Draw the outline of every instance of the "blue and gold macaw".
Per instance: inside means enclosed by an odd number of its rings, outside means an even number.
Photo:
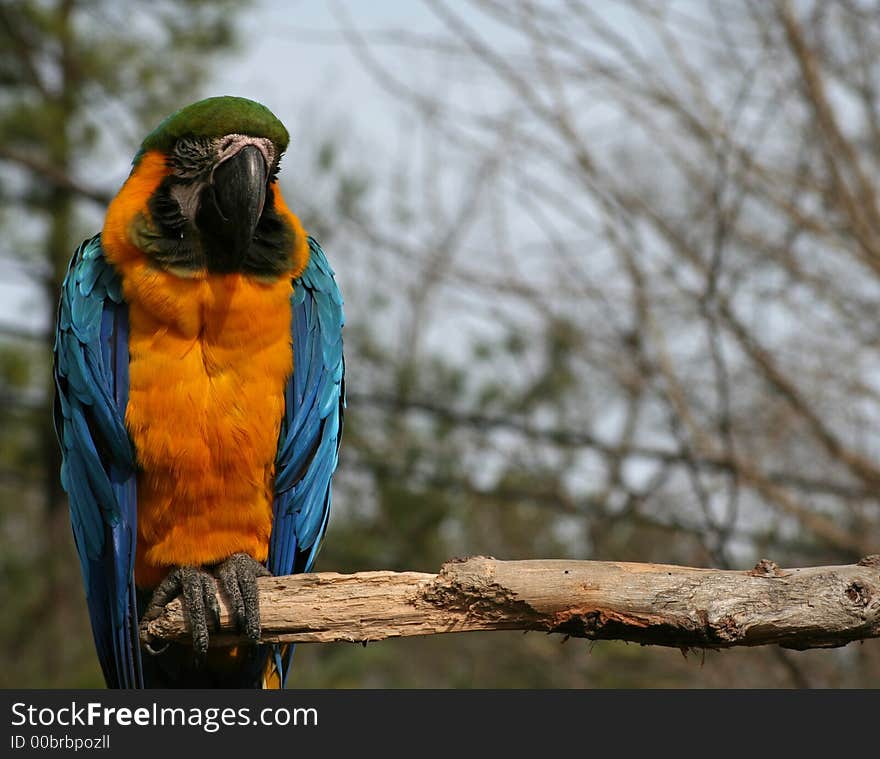
[[[59,307],[55,348],[56,427],[63,453],[62,481],[67,493],[97,651],[108,687],[283,687],[290,666],[292,647],[256,645],[208,649],[209,630],[219,624],[218,585],[227,597],[242,632],[255,644],[261,635],[256,578],[310,571],[326,529],[341,432],[344,392],[342,343],[343,301],[324,253],[285,204],[277,183],[279,161],[288,144],[288,131],[266,107],[241,97],[217,97],[197,102],[168,117],[144,140],[127,181],[109,205],[102,232],[79,246],[70,263]],[[139,645],[139,621],[154,617],[168,600],[180,594],[193,637],[192,645],[172,644],[159,651]]]

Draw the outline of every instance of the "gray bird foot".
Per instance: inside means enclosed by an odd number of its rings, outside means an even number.
[[[202,569],[191,566],[180,566],[171,571],[154,591],[149,604],[141,619],[140,625],[143,630],[146,623],[159,616],[167,603],[179,595],[182,596],[183,613],[192,633],[193,647],[196,663],[204,663],[207,654],[209,641],[208,628],[209,622],[215,631],[220,630],[220,610],[217,594],[217,585],[214,577]],[[148,643],[143,643],[148,652],[155,655],[163,652],[168,646],[156,650]]]
[[[214,571],[228,600],[239,630],[254,644],[259,642],[261,630],[257,583],[257,578],[272,575],[263,565],[245,553],[236,553],[220,564]]]

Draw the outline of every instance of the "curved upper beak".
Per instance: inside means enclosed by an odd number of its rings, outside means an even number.
[[[214,171],[210,186],[213,191],[213,202],[202,203],[199,224],[203,231],[216,240],[225,253],[223,261],[213,261],[213,268],[220,270],[229,268],[235,269],[246,253],[253,238],[254,232],[262,214],[267,194],[268,169],[261,150],[253,145],[245,145],[242,149],[220,163]]]

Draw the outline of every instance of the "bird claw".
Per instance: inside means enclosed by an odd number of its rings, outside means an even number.
[[[218,579],[227,598],[238,628],[254,644],[259,643],[261,630],[257,583],[257,578],[272,575],[265,567],[247,554],[237,553],[215,567],[213,575],[202,569],[191,566],[183,566],[173,569],[155,589],[140,622],[141,637],[144,649],[151,655],[160,655],[168,649],[168,643],[160,648],[154,648],[146,632],[147,624],[160,616],[166,604],[178,596],[182,596],[183,614],[192,634],[195,663],[201,666],[206,660],[209,643],[209,626],[215,631],[220,631],[220,612],[217,583]]]
[[[182,566],[173,569],[155,589],[147,608],[141,619],[140,628],[144,630],[146,624],[160,615],[167,603],[179,595],[182,597],[183,615],[189,626],[192,634],[194,656],[197,664],[203,663],[206,659],[209,642],[208,628],[210,624],[216,632],[220,627],[220,611],[215,578],[204,570],[191,566]],[[167,648],[155,649],[150,644],[144,644],[147,652],[154,655],[162,654]]]
[[[245,553],[235,553],[216,568],[215,573],[227,597],[239,630],[254,644],[260,643],[261,627],[257,582],[257,578],[272,575],[263,565]]]

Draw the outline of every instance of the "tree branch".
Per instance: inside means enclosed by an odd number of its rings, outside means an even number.
[[[855,640],[880,637],[880,554],[864,558],[856,565],[784,569],[764,559],[752,571],[730,571],[640,563],[551,560],[503,561],[482,557],[446,562],[438,574],[380,571],[351,574],[321,573],[259,579],[264,642],[364,642],[396,637],[482,630],[535,630],[594,640],[607,639],[668,646],[721,648],[775,644],[794,649],[841,646]],[[142,630],[143,641],[189,639],[178,598]],[[212,637],[214,645],[231,645],[239,641],[228,607],[221,596],[221,633]]]
[[[683,451],[667,447],[629,443],[623,446],[616,442],[604,440],[584,430],[536,426],[518,417],[497,415],[442,405],[431,400],[406,398],[391,394],[347,391],[347,400],[350,408],[371,407],[400,411],[422,412],[457,425],[483,430],[489,428],[509,430],[529,438],[544,441],[565,447],[585,447],[611,459],[627,457],[646,459],[666,464],[685,465],[692,463],[705,468],[732,474],[740,474],[739,469],[743,464],[741,459],[718,454],[694,453],[689,457]],[[861,485],[781,471],[770,471],[764,474],[767,481],[813,494],[828,494],[847,499],[871,499],[877,492]]]
[[[17,165],[25,169],[47,181],[57,188],[70,191],[99,205],[105,206],[113,198],[112,194],[100,189],[86,186],[66,172],[35,156],[0,145],[0,161],[6,161]]]

